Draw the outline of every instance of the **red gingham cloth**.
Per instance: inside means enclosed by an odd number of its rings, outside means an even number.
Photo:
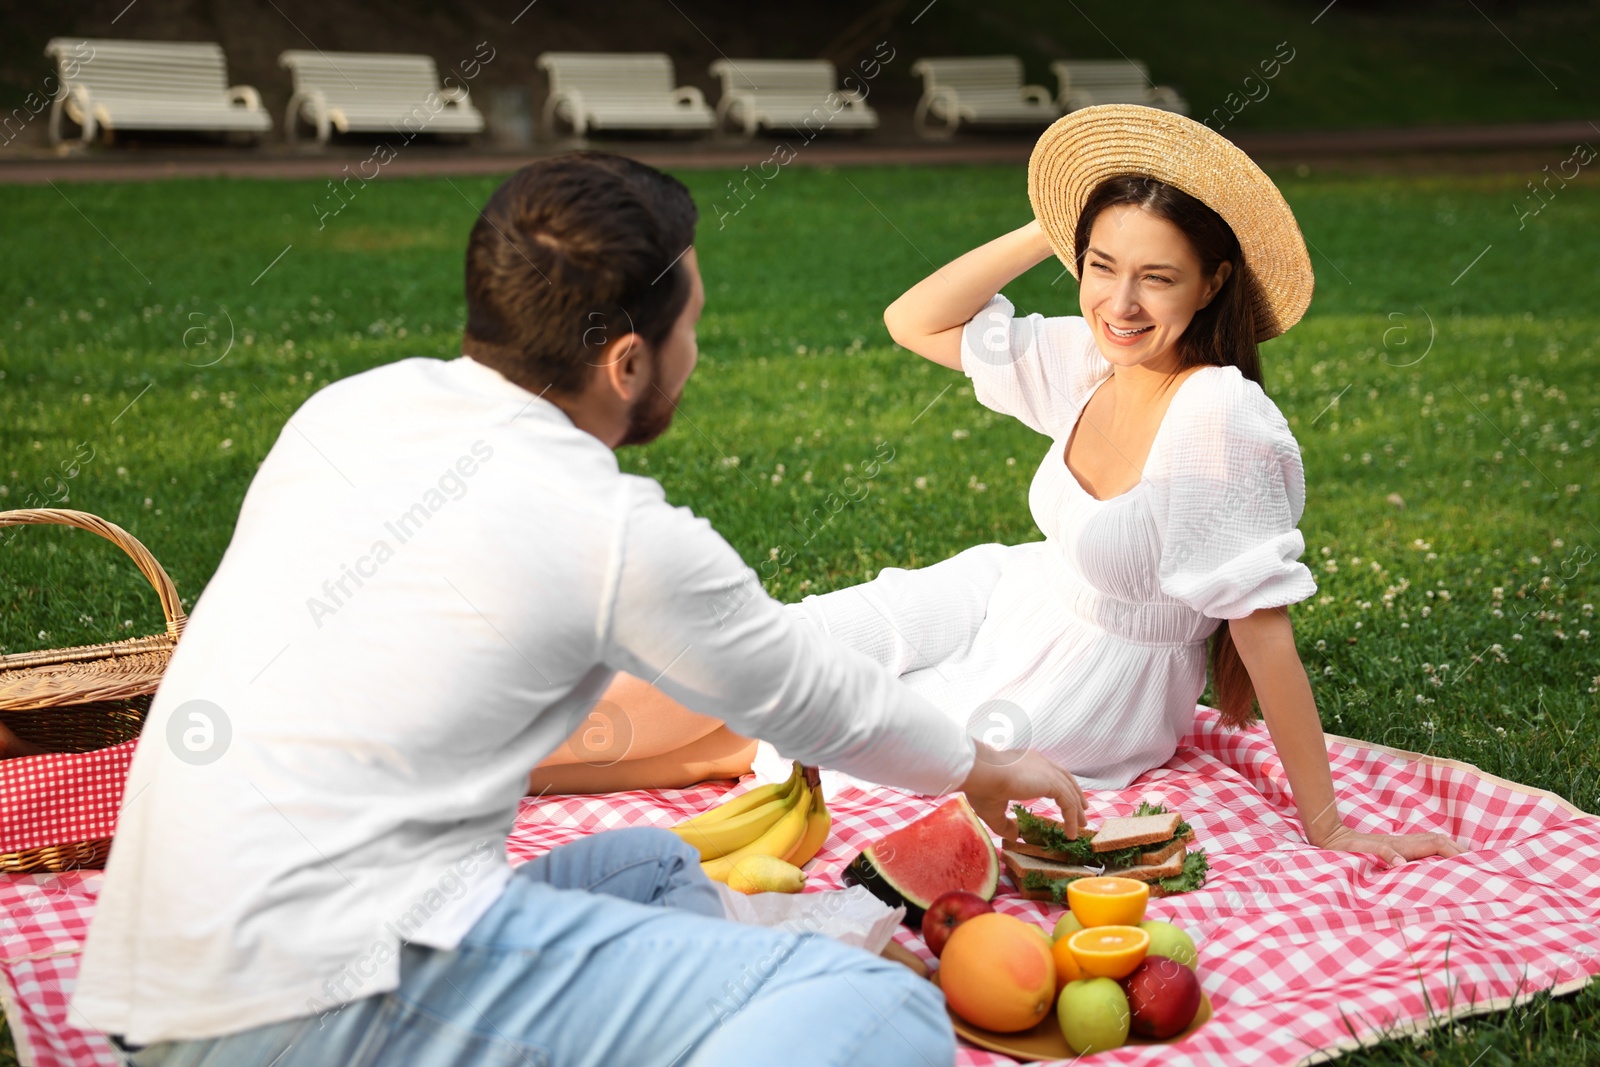
[[[1200,944],[1198,972],[1215,1008],[1215,1018],[1179,1046],[1130,1047],[1093,1056],[1094,1063],[1179,1065],[1286,1064],[1397,1032],[1422,1029],[1455,1015],[1506,1007],[1542,989],[1572,992],[1600,971],[1600,820],[1547,793],[1499,780],[1469,766],[1330,736],[1333,776],[1346,822],[1361,831],[1447,833],[1474,851],[1448,860],[1429,859],[1386,870],[1377,859],[1308,847],[1287,796],[1283,771],[1263,727],[1236,733],[1219,728],[1216,712],[1201,708],[1193,731],[1170,761],[1122,790],[1091,793],[1091,817],[1125,812],[1147,797],[1181,810],[1211,859],[1212,872],[1203,890],[1151,901],[1148,915],[1182,924]],[[0,878],[0,987],[25,1066],[58,1067],[115,1063],[102,1039],[75,1028],[65,1009],[101,874]],[[719,800],[720,786],[524,800],[507,846],[514,865],[586,833],[630,825],[668,825]],[[930,811],[938,802],[885,789],[847,790],[830,801],[835,831],[808,873],[808,889],[838,888],[843,867],[869,841]],[[997,907],[1048,928],[1062,909],[1021,899],[1004,879]],[[1009,1058],[962,1045],[957,1061],[965,1067],[1011,1064]],[[896,939],[928,960],[922,939],[903,927]]]
[[[86,753],[52,753],[0,761],[0,854],[111,837],[115,826],[128,770],[137,741],[131,741]]]

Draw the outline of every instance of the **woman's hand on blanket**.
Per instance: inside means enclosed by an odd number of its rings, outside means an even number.
[[[1331,833],[1327,839],[1316,843],[1319,847],[1332,850],[1375,855],[1382,859],[1390,866],[1396,866],[1407,861],[1433,856],[1450,857],[1469,851],[1447,836],[1435,833],[1421,833],[1402,835],[1373,834],[1354,831],[1342,825]]]
[[[1085,823],[1086,802],[1081,789],[1070,773],[1037,751],[1029,750],[997,750],[975,739],[976,756],[971,770],[961,789],[976,813],[989,827],[1006,839],[1015,839],[1019,831],[1009,811],[1012,802],[1047,798],[1059,805],[1066,834],[1075,838]]]

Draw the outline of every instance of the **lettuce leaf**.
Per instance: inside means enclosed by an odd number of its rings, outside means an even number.
[[[1209,867],[1209,862],[1204,850],[1192,850],[1187,853],[1181,873],[1171,877],[1157,880],[1156,884],[1168,893],[1178,893],[1196,890],[1205,884]]]
[[[1092,849],[1091,837],[1086,834],[1074,839],[1067,838],[1063,827],[1056,821],[1035,815],[1018,802],[1012,809],[1018,823],[1019,835],[1024,842],[1069,857],[1072,862],[1100,866]]]
[[[1026,871],[1023,876],[1021,888],[1025,890],[1049,890],[1055,903],[1059,905],[1065,902],[1067,884],[1083,875],[1075,875],[1053,878],[1043,871]]]

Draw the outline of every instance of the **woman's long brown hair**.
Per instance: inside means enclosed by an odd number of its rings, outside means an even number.
[[[1077,275],[1081,278],[1093,223],[1101,211],[1114,205],[1135,204],[1179,228],[1195,250],[1205,276],[1212,277],[1223,262],[1231,264],[1231,272],[1214,298],[1195,315],[1177,342],[1179,370],[1198,365],[1235,366],[1247,380],[1262,384],[1256,336],[1256,303],[1260,294],[1232,229],[1213,209],[1176,187],[1147,176],[1123,175],[1105,179],[1091,192],[1078,219],[1074,235]],[[1236,728],[1247,727],[1258,717],[1253,683],[1235,647],[1227,620],[1223,620],[1210,639],[1209,657],[1211,678],[1223,724]]]

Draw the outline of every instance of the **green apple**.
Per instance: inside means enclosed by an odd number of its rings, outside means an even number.
[[[1073,1052],[1080,1055],[1120,1047],[1128,1040],[1131,1018],[1128,999],[1118,982],[1105,976],[1069,982],[1062,990],[1057,1000],[1057,1020],[1066,1041]]]
[[[1196,967],[1198,956],[1197,947],[1189,935],[1173,924],[1154,920],[1145,920],[1139,924],[1151,937],[1147,955],[1167,957],[1192,969]]]
[[[1069,910],[1056,923],[1052,936],[1053,942],[1083,929],[1082,923]]]

